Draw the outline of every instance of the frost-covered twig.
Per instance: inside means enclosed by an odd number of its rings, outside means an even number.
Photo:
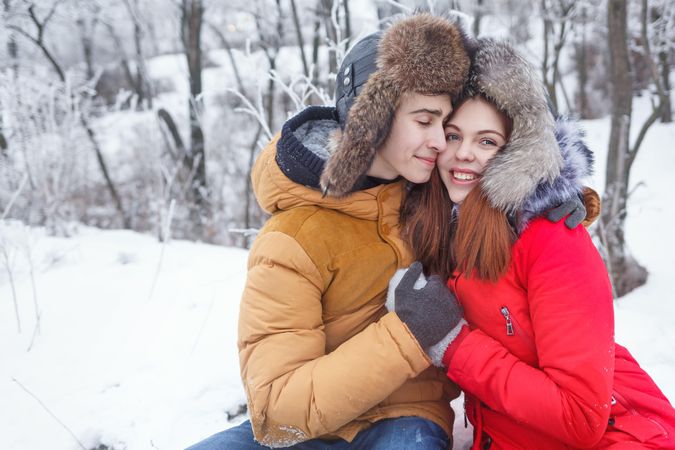
[[[25,255],[29,265],[29,272],[31,283],[34,310],[35,314],[35,325],[29,346],[27,352],[31,350],[34,344],[36,336],[40,333],[41,325],[41,314],[38,302],[36,285],[34,273],[34,265],[30,245],[27,238],[24,249]]]
[[[49,409],[36,395],[29,390],[20,382],[16,378],[12,377],[12,381],[13,381],[24,391],[36,400],[44,410],[48,413],[68,432],[83,450],[88,450],[77,437],[72,430]]]
[[[190,355],[194,354],[194,352],[201,338],[202,333],[211,314],[216,298],[216,293],[214,292],[211,298],[211,301],[209,305],[209,308],[206,314],[198,332],[191,350]]]
[[[411,13],[413,12],[413,8],[407,6],[400,3],[400,2],[393,0],[388,0],[387,3],[400,9],[406,13]]]
[[[171,224],[173,216],[175,205],[175,199],[171,199],[168,212],[164,222],[162,225],[162,234],[165,239],[161,246],[159,259],[156,268],[148,298],[148,301],[152,300],[155,289],[161,269],[162,264],[164,256],[166,246],[170,240],[170,236]]]
[[[314,94],[326,105],[331,103],[331,99],[325,92],[314,85],[309,78],[304,75],[300,75],[292,78],[288,84],[285,84],[280,74],[277,71],[271,70],[268,75],[270,79],[280,86],[283,91],[293,101],[296,112],[307,106],[307,101],[312,94]],[[294,89],[297,85],[301,86],[299,95]]]
[[[10,286],[12,292],[12,296],[17,324],[18,333],[21,334],[21,323],[19,311],[16,291],[13,274],[13,265],[8,252],[6,242],[3,238],[0,241],[0,253],[3,257],[3,261],[8,274],[8,278]]]
[[[234,234],[240,234],[246,237],[255,236],[259,233],[259,229],[253,228],[245,228],[247,229],[239,228],[230,228],[229,227],[228,232]]]
[[[232,88],[227,88],[225,91],[233,94],[239,98],[246,106],[237,108],[234,110],[238,112],[243,112],[254,117],[262,127],[268,139],[271,139],[273,135],[269,128],[261,101],[262,97],[260,90],[260,88],[258,94],[259,101],[258,109],[253,105],[250,100],[237,90]]]
[[[28,180],[28,174],[24,174],[24,175],[17,190],[13,194],[5,208],[1,217],[0,216],[0,221],[4,220],[8,215],[14,203],[23,190],[25,185]]]

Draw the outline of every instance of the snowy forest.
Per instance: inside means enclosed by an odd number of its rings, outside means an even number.
[[[675,140],[670,79],[675,56],[675,2],[668,0],[358,0],[2,0],[0,7],[0,363],[0,447],[7,449],[179,449],[246,418],[245,398],[239,379],[236,339],[238,303],[245,277],[247,250],[266,218],[251,193],[250,171],[258,153],[280,129],[285,120],[308,105],[332,104],[337,69],[349,48],[361,38],[385,26],[392,17],[421,8],[437,13],[456,12],[472,35],[508,39],[537,67],[556,111],[580,120],[595,156],[595,174],[587,183],[602,196],[602,215],[589,231],[608,268],[615,295],[617,339],[628,345],[672,402],[675,398],[675,302],[671,282],[675,273],[672,194],[675,189]],[[471,434],[462,425],[456,448]]]

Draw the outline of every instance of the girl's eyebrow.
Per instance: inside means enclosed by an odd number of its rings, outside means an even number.
[[[502,134],[495,130],[491,130],[487,129],[489,130],[481,130],[476,133],[479,134],[485,134],[490,133],[495,134],[499,136],[504,140],[506,140],[506,139]]]

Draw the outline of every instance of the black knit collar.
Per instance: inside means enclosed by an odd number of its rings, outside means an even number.
[[[319,189],[319,181],[325,162],[321,157],[310,150],[299,140],[294,133],[300,126],[310,121],[321,120],[336,120],[335,107],[310,106],[286,121],[282,128],[281,136],[277,144],[276,162],[289,179],[297,183],[314,188]]]
[[[303,125],[313,121],[336,121],[337,129],[336,112],[334,107],[310,106],[286,121],[282,128],[281,136],[277,144],[276,162],[288,178],[297,183],[316,189],[320,188],[319,180],[325,164],[325,160],[305,146],[298,138],[295,132]],[[383,184],[388,184],[398,181],[401,177],[391,180],[368,176],[364,176],[361,182],[355,187],[355,191],[368,189]]]

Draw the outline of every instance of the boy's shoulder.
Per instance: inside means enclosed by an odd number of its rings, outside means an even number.
[[[320,205],[306,205],[291,208],[287,210],[275,212],[266,222],[260,232],[260,234],[277,231],[295,237],[309,234],[318,237],[338,232],[342,227],[353,227],[353,224],[361,220],[338,210],[324,207]]]

